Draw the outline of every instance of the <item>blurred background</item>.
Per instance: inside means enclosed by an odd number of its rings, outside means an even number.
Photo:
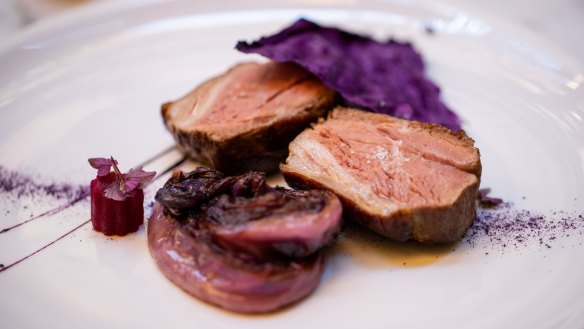
[[[584,63],[584,44],[582,34],[584,30],[584,0],[440,0],[434,0],[435,2],[440,1],[470,12],[476,15],[483,13],[490,16],[496,16],[510,21],[547,39],[577,59],[580,63]],[[0,0],[0,43],[9,38],[28,26],[44,19],[55,19],[60,15],[65,15],[77,8],[94,4],[107,2],[138,1],[136,0]],[[334,5],[335,0],[317,0],[319,4]],[[399,0],[404,3],[412,0]],[[142,0],[152,2],[157,0]]]

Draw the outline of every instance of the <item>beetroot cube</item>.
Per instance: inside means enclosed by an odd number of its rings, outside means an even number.
[[[105,191],[115,180],[115,172],[111,172],[104,176],[99,176],[92,180],[90,185],[91,205],[91,218],[94,229],[108,236],[114,235],[123,236],[129,233],[137,231],[139,227],[143,222],[144,216],[144,211],[143,207],[144,195],[142,189],[136,189],[129,194],[124,201],[118,201],[105,196]]]

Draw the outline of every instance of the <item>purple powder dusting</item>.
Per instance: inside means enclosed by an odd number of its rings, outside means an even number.
[[[70,184],[68,183],[49,183],[43,182],[40,178],[10,170],[0,166],[0,192],[4,194],[8,193],[12,195],[17,199],[27,197],[36,200],[47,196],[58,200],[65,200],[70,201],[83,198],[89,195],[89,190],[88,186]]]
[[[479,206],[476,220],[469,229],[462,243],[467,244],[474,248],[498,248],[503,252],[507,247],[516,249],[535,243],[544,248],[550,248],[560,240],[577,235],[584,236],[584,218],[582,214],[571,213],[564,211],[555,211],[550,214],[544,214],[524,209],[519,209],[509,202],[502,202],[497,205],[484,207],[479,200]]]
[[[478,191],[477,198],[480,206],[484,208],[496,207],[497,206],[503,203],[503,200],[499,198],[488,196],[492,189],[488,188],[483,188]]]
[[[503,254],[508,251],[521,250],[532,248],[550,249],[556,247],[581,246],[584,242],[584,214],[580,213],[564,211],[555,211],[544,214],[534,211],[517,208],[512,202],[503,202],[501,199],[489,196],[489,189],[483,189],[477,196],[477,215],[475,221],[461,241],[457,246],[462,247],[468,247],[479,250],[486,255],[490,255],[498,251]],[[348,221],[339,235],[340,240],[357,238],[360,231],[353,228],[359,225]],[[364,239],[380,244],[388,240],[381,235],[375,236],[371,234]],[[459,247],[454,246],[453,253]]]

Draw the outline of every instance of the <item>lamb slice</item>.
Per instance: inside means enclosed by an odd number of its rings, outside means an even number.
[[[441,126],[399,119],[387,115],[371,113],[353,109],[337,107],[330,113],[328,118],[301,133],[290,145],[290,153],[286,161],[280,168],[289,185],[299,188],[313,187],[326,188],[339,196],[348,217],[381,234],[398,241],[415,240],[426,243],[452,242],[461,238],[474,220],[476,211],[475,197],[480,183],[481,167],[479,150],[474,147],[474,141],[462,131],[455,133]]]
[[[225,73],[205,82],[183,97],[176,101],[163,104],[161,113],[165,124],[181,148],[193,158],[228,174],[242,173],[250,170],[270,172],[276,171],[280,162],[286,158],[288,143],[312,122],[325,115],[334,105],[336,94],[325,86],[314,76],[296,64],[271,62],[259,63],[248,62],[237,64]]]
[[[208,243],[204,237],[195,238],[179,222],[164,213],[162,204],[155,203],[148,225],[148,243],[151,254],[160,270],[169,280],[188,293],[204,301],[232,311],[247,313],[262,313],[277,310],[308,295],[317,287],[324,269],[324,260],[322,252],[306,258],[276,262],[257,262],[232,255],[221,250]]]

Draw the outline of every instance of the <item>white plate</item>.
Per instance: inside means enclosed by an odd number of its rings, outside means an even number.
[[[37,25],[9,43],[0,54],[0,166],[58,181],[87,184],[95,173],[86,163],[87,157],[115,155],[126,169],[172,146],[172,139],[162,126],[159,111],[160,103],[179,97],[200,82],[241,60],[253,58],[232,50],[236,41],[275,32],[303,14],[328,25],[336,25],[382,38],[392,36],[412,40],[425,55],[431,76],[442,86],[445,99],[465,120],[464,126],[481,150],[484,170],[482,184],[518,207],[541,211],[566,210],[582,214],[584,195],[584,76],[575,70],[570,58],[554,51],[546,43],[503,22],[481,19],[449,7],[398,1],[340,2],[335,10],[313,7],[305,2],[196,3],[192,1],[131,1],[98,6]],[[561,237],[550,250],[535,243],[504,249],[491,248],[488,238],[476,241],[479,247],[464,244],[435,248],[389,243],[362,232],[355,232],[334,247],[322,283],[314,294],[297,305],[268,316],[243,316],[223,311],[188,296],[163,278],[148,254],[144,229],[125,238],[105,238],[86,225],[0,274],[0,326],[7,328],[306,328],[582,328],[584,314],[584,252],[582,233]],[[0,262],[6,266],[50,243],[89,219],[89,202],[83,201],[63,211],[39,218],[0,235]],[[2,195],[1,228],[11,226],[60,204],[61,200],[13,199],[7,192]],[[161,171],[180,158],[180,153],[171,150],[145,168]],[[438,32],[432,36],[424,33],[424,26],[430,22]],[[159,181],[147,191],[150,199]]]

